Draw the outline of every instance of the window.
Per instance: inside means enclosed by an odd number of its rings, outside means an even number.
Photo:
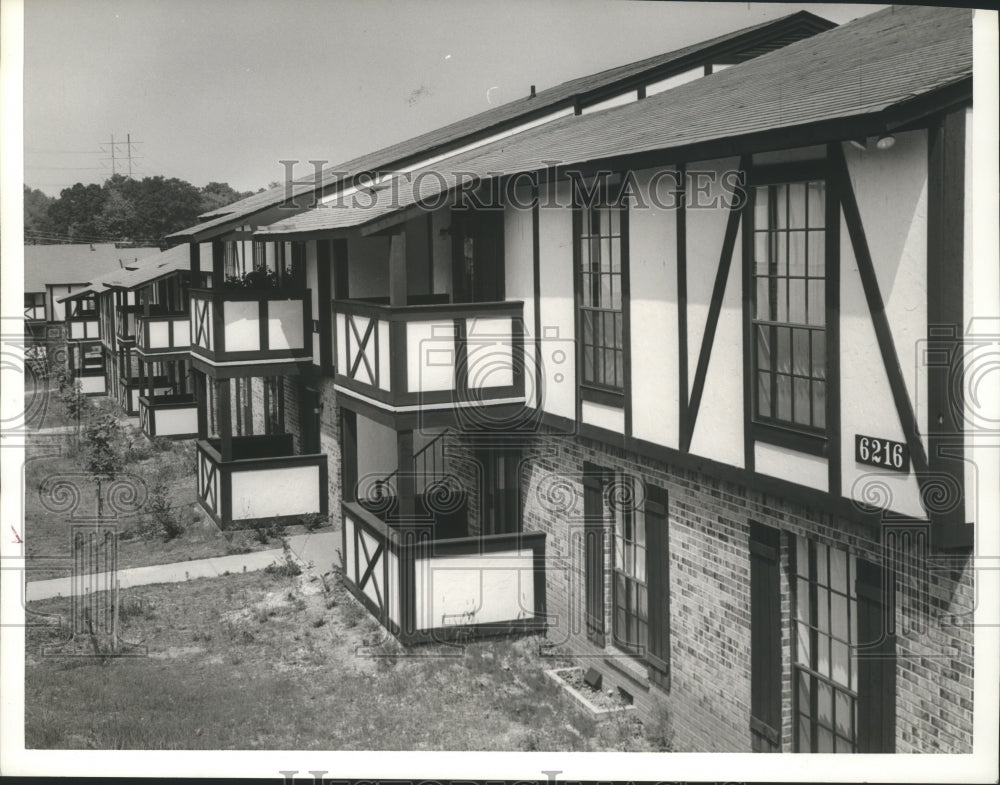
[[[24,314],[27,319],[32,320],[40,320],[45,318],[45,293],[24,293]]]
[[[625,316],[623,312],[623,291],[627,291],[627,256],[625,238],[627,234],[627,207],[620,196],[610,199],[606,182],[588,202],[578,208],[576,219],[576,246],[580,349],[581,382],[584,387],[615,393],[624,392],[624,352],[627,345]]]
[[[858,639],[858,604],[855,586],[857,567],[855,558],[840,550],[798,537],[795,556],[794,685],[796,697],[796,751],[829,752],[858,752],[858,664],[854,654]]]
[[[819,180],[763,185],[753,188],[753,289],[752,332],[755,388],[753,416],[755,421],[822,435],[825,431],[826,381],[826,332],[825,227],[826,193],[825,183]]]
[[[646,571],[646,528],[644,512],[633,503],[635,496],[632,478],[618,474],[615,483],[606,488],[607,502],[614,519],[613,618],[614,643],[626,651],[644,653],[648,637],[648,613]]]

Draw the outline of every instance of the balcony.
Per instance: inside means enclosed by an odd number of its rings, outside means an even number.
[[[210,365],[234,365],[251,361],[271,360],[275,362],[312,362],[311,303],[309,290],[280,288],[259,290],[234,288],[230,289],[197,289],[191,291],[191,354]]]
[[[520,533],[433,540],[429,527],[387,524],[368,509],[354,502],[343,503],[343,552],[345,585],[376,616],[382,625],[404,642],[435,641],[482,635],[545,629],[545,533]]]
[[[426,407],[457,407],[473,405],[523,404],[524,392],[523,302],[515,301],[394,306],[353,300],[333,301],[333,346],[336,383],[340,391],[384,410],[403,411]]]
[[[146,356],[166,355],[187,353],[190,349],[190,318],[186,312],[173,312],[159,315],[139,316],[136,321],[136,348],[139,354]]]
[[[119,378],[119,388],[118,399],[127,414],[134,417],[139,411],[139,398],[148,392],[143,378],[136,376],[130,377],[124,376]],[[152,379],[154,396],[168,395],[173,392],[173,386],[167,376],[157,376]]]
[[[323,454],[294,454],[293,435],[287,433],[274,435],[232,437],[232,460],[222,461],[220,441],[213,439],[199,439],[197,446],[197,485],[199,502],[220,526],[312,514],[328,514],[327,475],[327,457]]]
[[[105,372],[103,367],[98,367],[84,366],[86,367],[73,369],[73,376],[75,380],[80,382],[81,390],[84,394],[89,396],[104,395],[106,392]]]
[[[150,396],[141,395],[138,400],[138,411],[141,430],[149,437],[190,438],[197,435],[197,416],[198,406],[194,395],[188,394],[173,395],[165,394]]]
[[[130,342],[135,340],[136,334],[136,321],[138,316],[143,310],[145,306],[139,305],[119,305],[115,307],[115,333],[119,342]]]

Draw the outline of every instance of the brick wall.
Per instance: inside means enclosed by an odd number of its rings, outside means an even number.
[[[620,451],[583,438],[542,433],[526,451],[521,476],[525,530],[547,532],[547,607],[551,621],[549,641],[604,673],[605,688],[624,688],[647,718],[665,706],[672,718],[675,747],[681,751],[750,751],[750,683],[749,520],[782,530],[781,566],[783,750],[793,749],[791,662],[791,627],[790,554],[797,536],[806,536],[879,564],[884,561],[877,532],[782,499]],[[644,665],[609,646],[602,650],[587,640],[583,623],[583,491],[581,480],[584,461],[627,473],[668,491],[670,565],[671,669],[669,691],[649,683]],[[930,573],[916,562],[899,571],[897,697],[897,751],[970,752],[972,731],[972,629],[949,622],[951,614],[972,614],[973,594],[971,567],[961,561]],[[609,520],[605,564],[606,629],[611,637],[611,524]]]

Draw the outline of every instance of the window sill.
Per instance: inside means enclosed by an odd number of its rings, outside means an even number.
[[[752,436],[754,440],[777,446],[784,447],[801,452],[821,457],[827,457],[828,449],[828,440],[826,436],[794,430],[780,426],[755,422],[752,426]]]
[[[633,655],[614,648],[606,648],[603,660],[605,664],[629,679],[644,691],[648,691],[650,687],[648,675],[648,669],[645,663]]]
[[[625,399],[624,392],[586,386],[581,384],[579,389],[582,400],[594,403],[623,408]]]

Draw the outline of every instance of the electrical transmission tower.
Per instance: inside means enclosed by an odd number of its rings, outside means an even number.
[[[116,142],[112,133],[108,143],[101,143],[102,152],[109,154],[109,157],[102,159],[102,163],[110,162],[113,177],[117,175],[119,165],[127,166],[127,179],[133,179],[133,160],[143,157],[133,155],[133,147],[143,142],[132,142],[130,133],[128,133],[124,142]],[[120,151],[124,147],[124,154]],[[122,164],[123,160],[127,163]]]

